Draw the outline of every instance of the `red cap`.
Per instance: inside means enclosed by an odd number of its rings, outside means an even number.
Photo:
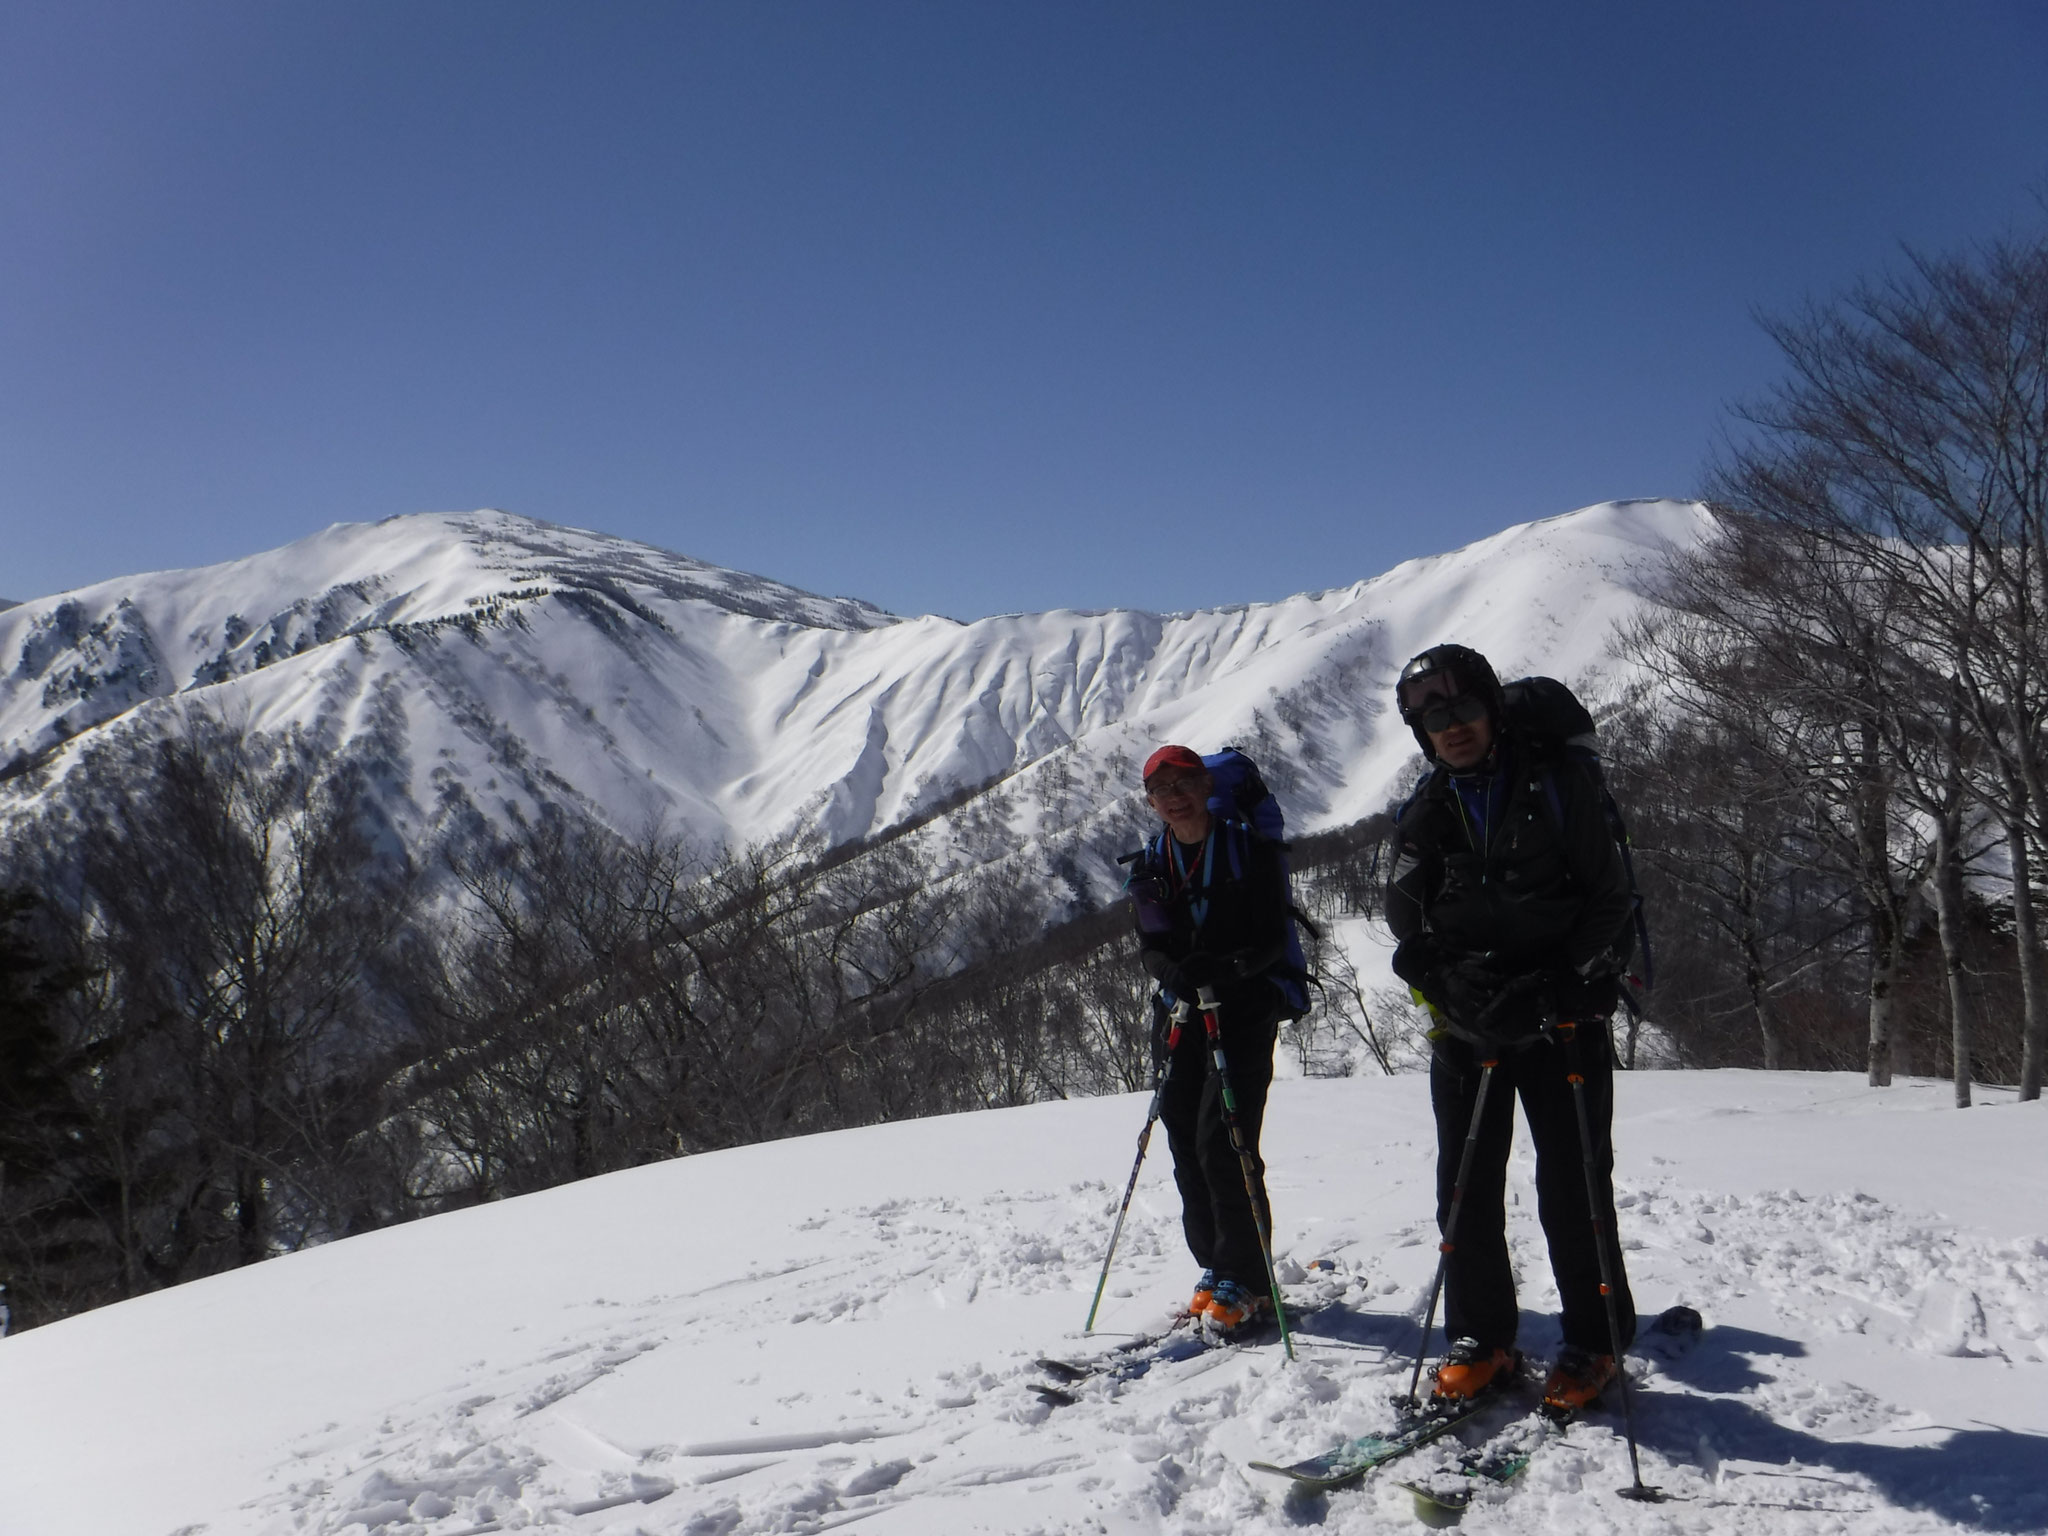
[[[1168,745],[1160,748],[1147,759],[1142,772],[1142,780],[1147,784],[1162,770],[1171,767],[1207,773],[1206,766],[1200,757],[1189,748],[1181,745]]]

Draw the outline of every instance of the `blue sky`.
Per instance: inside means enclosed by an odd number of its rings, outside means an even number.
[[[2012,3],[1418,5],[1025,3],[475,4],[0,0],[0,594],[26,598],[123,572],[235,558],[344,520],[488,505],[639,538],[825,592],[962,617],[1053,606],[1187,608],[1316,589],[1597,499],[1693,492],[1728,403],[1769,384],[1775,361],[1753,321],[1897,264],[1901,243],[1936,250],[2048,223],[2048,6]]]

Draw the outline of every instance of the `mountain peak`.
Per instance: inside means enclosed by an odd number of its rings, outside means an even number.
[[[1578,683],[1608,667],[1607,634],[1643,602],[1643,571],[1703,535],[1710,518],[1696,503],[1641,502],[1587,507],[1321,593],[1189,613],[1057,611],[974,620],[905,619],[624,539],[493,510],[417,514],[330,528],[273,551],[216,566],[109,581],[0,612],[0,764],[61,763],[67,744],[180,696],[204,694],[261,730],[297,724],[377,761],[393,821],[423,839],[455,808],[499,819],[564,802],[626,831],[665,822],[713,844],[804,832],[833,844],[942,814],[929,833],[940,859],[1129,833],[1129,761],[1160,740],[1251,743],[1268,760],[1301,831],[1348,822],[1379,808],[1411,761],[1414,745],[1385,704],[1401,659],[1448,637],[1477,646],[1508,675],[1537,670]],[[987,814],[952,816],[964,793]]]

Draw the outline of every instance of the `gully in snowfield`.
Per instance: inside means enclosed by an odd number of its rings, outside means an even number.
[[[1151,755],[1142,770],[1146,797],[1164,826],[1139,856],[1129,883],[1140,935],[1140,962],[1161,987],[1155,999],[1155,1049],[1166,1074],[1158,1100],[1182,1200],[1185,1239],[1203,1272],[1187,1308],[1208,1331],[1228,1335],[1273,1312],[1269,1211],[1258,1145],[1279,1022],[1303,1012],[1299,947],[1291,924],[1286,872],[1280,845],[1236,812],[1240,806],[1271,800],[1248,759],[1231,751],[1206,760],[1185,746],[1168,745]],[[1217,776],[1227,771],[1237,780],[1229,794],[1218,794]]]
[[[1601,788],[1583,762],[1519,723],[1488,660],[1463,646],[1440,645],[1410,660],[1397,681],[1398,708],[1435,768],[1397,818],[1386,918],[1398,944],[1393,965],[1437,1020],[1430,1080],[1438,1137],[1438,1222],[1444,1234],[1445,1333],[1453,1341],[1434,1378],[1437,1400],[1472,1398],[1518,1372],[1518,1308],[1505,1233],[1504,1194],[1515,1098],[1519,1096],[1535,1148],[1538,1207],[1561,1300],[1564,1349],[1545,1386],[1545,1409],[1562,1416],[1587,1405],[1612,1381],[1637,1322],[1614,1232],[1611,1172],[1612,1056],[1608,1024],[1619,997],[1616,975],[1628,945],[1634,904],[1620,849],[1604,818]]]

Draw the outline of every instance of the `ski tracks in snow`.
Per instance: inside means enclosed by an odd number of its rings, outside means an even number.
[[[1244,1467],[1252,1457],[1290,1458],[1391,1423],[1436,1254],[1421,1223],[1296,1245],[1281,1265],[1300,1312],[1297,1364],[1271,1344],[1162,1360],[1129,1377],[1093,1376],[1071,1386],[1074,1404],[1052,1408],[1031,1390],[1039,1354],[1085,1359],[1118,1337],[1077,1338],[1120,1188],[1093,1182],[972,1202],[940,1198],[892,1200],[799,1224],[790,1250],[733,1279],[628,1303],[594,1300],[568,1318],[530,1319],[520,1340],[437,1395],[307,1439],[246,1512],[262,1535],[472,1536],[511,1529],[681,1536],[862,1532],[1359,1532],[1412,1523],[1409,1499],[1388,1480],[1308,1499]],[[1472,1531],[1899,1532],[2048,1530],[2041,1440],[1992,1426],[2002,1404],[2048,1391],[2048,1243],[1996,1243],[1860,1194],[1719,1195],[1663,1178],[1621,1187],[1619,1222],[1643,1313],[1682,1299],[1705,1313],[1709,1331],[1695,1352],[1667,1366],[1638,1362],[1636,1408],[1646,1477],[1678,1500],[1653,1509],[1612,1497],[1629,1475],[1618,1415],[1597,1413],[1546,1445],[1516,1487],[1480,1493],[1465,1521]],[[1189,1277],[1170,1183],[1153,1167],[1127,1226],[1104,1315],[1121,1328],[1157,1319]],[[1538,1357],[1555,1350],[1554,1304],[1525,1159],[1516,1162],[1509,1226],[1524,1285],[1524,1346]],[[1417,1469],[1450,1460],[1448,1445],[1416,1456]],[[1318,1209],[1344,1209],[1325,1188]]]

